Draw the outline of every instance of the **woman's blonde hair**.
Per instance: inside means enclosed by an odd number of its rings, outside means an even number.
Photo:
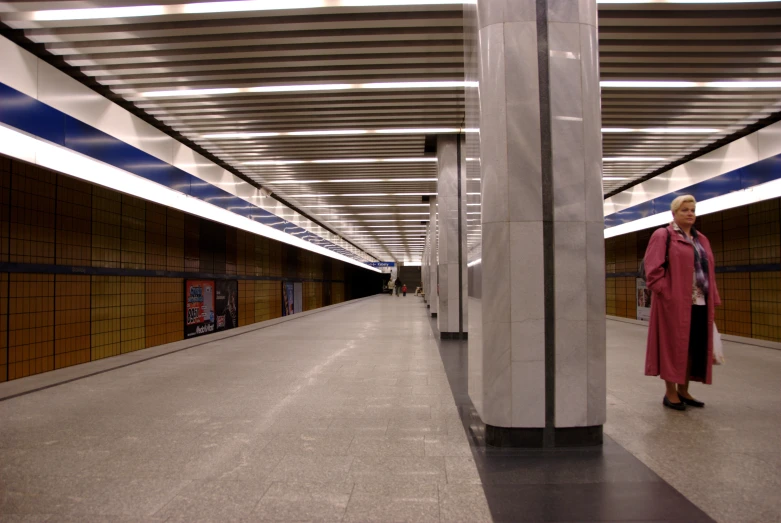
[[[691,203],[696,205],[696,199],[691,195],[683,195],[674,199],[671,204],[671,209],[673,213],[676,213],[681,206],[685,203]]]

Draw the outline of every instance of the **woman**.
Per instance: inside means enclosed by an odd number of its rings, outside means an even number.
[[[686,406],[704,407],[704,403],[693,398],[688,391],[689,381],[697,381],[708,384],[712,382],[713,325],[715,309],[720,303],[715,277],[715,263],[709,241],[694,228],[696,202],[693,196],[685,195],[677,198],[671,204],[673,220],[668,227],[655,231],[650,239],[644,260],[648,288],[653,292],[647,347],[645,374],[651,376],[660,375],[666,384],[666,393],[663,399],[663,406],[677,410],[685,410]]]

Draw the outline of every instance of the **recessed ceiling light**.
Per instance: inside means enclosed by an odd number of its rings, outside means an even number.
[[[628,156],[626,157],[609,157],[603,158],[603,162],[654,162],[667,160],[662,157],[636,157]]]
[[[285,132],[263,132],[213,133],[202,135],[201,139],[246,139],[267,137],[288,136],[328,136],[351,135],[374,134],[456,134],[469,131],[468,129],[456,128],[390,128],[386,129],[348,129],[293,131]]]
[[[624,177],[616,177],[606,176],[602,178],[604,182],[605,181],[614,181],[627,180],[630,178]]]
[[[437,158],[433,157],[414,157],[410,158],[354,158],[332,159],[304,160],[262,160],[243,162],[243,165],[254,166],[267,166],[299,164],[341,164],[386,163],[398,163],[437,162]]]
[[[668,128],[602,128],[602,133],[638,133],[661,134],[712,134],[720,132],[720,129],[708,128],[681,128],[672,127]]]
[[[314,84],[280,85],[248,87],[201,89],[181,89],[139,92],[139,95],[146,98],[158,98],[204,96],[255,93],[273,93],[323,91],[372,89],[442,89],[476,87],[477,82],[451,81],[423,81],[419,82],[388,82],[344,84]]]
[[[314,180],[288,180],[268,182],[268,185],[284,185],[307,184],[334,183],[366,183],[389,182],[436,182],[438,178],[361,178],[351,179],[346,179]]]
[[[597,0],[597,4],[650,4],[654,3],[681,4],[720,4],[743,3],[765,3],[781,1],[781,0]]]
[[[751,81],[709,81],[705,82],[685,81],[679,81],[631,80],[623,81],[608,80],[599,82],[602,88],[649,88],[653,89],[660,88],[731,88],[750,89],[777,88],[781,87],[781,81],[749,80]]]
[[[369,197],[392,196],[436,196],[438,193],[348,193],[344,194],[314,194],[292,195],[296,198],[307,198],[330,197]]]
[[[92,19],[142,17],[172,15],[264,11],[286,9],[311,9],[331,7],[354,7],[432,5],[452,5],[473,4],[476,0],[333,0],[326,2],[322,0],[286,0],[282,1],[262,0],[235,0],[233,1],[193,3],[166,5],[70,9],[36,11],[32,13],[33,20],[40,21],[80,20]]]

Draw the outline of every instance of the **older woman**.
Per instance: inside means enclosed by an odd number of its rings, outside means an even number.
[[[691,195],[676,197],[671,206],[673,220],[668,227],[655,231],[650,239],[644,260],[648,288],[653,292],[646,358],[645,375],[660,376],[666,382],[666,393],[663,399],[663,406],[677,410],[685,410],[686,406],[704,407],[704,403],[696,400],[690,395],[688,388],[690,380],[708,384],[712,381],[713,323],[716,306],[721,303],[716,285],[714,257],[708,239],[694,228],[696,200]]]

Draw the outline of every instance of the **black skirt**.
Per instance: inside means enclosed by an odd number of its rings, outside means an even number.
[[[704,382],[706,381],[707,371],[708,345],[708,309],[707,305],[692,305],[689,345],[689,359],[691,363],[690,372],[690,380]]]

